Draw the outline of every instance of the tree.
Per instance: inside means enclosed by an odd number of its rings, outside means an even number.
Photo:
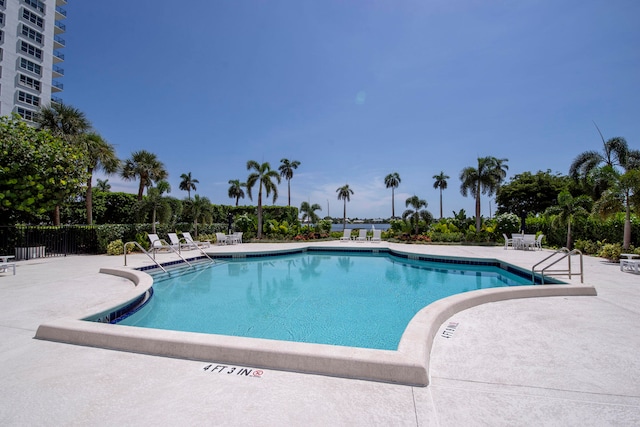
[[[535,215],[543,212],[549,207],[557,204],[557,197],[560,192],[567,188],[569,178],[558,174],[552,175],[549,169],[546,172],[538,171],[535,175],[530,172],[524,172],[515,176],[506,184],[502,185],[496,194],[496,202],[498,206],[497,213],[513,213],[519,216],[521,223],[521,229],[524,229],[524,221],[528,215]]]
[[[425,199],[421,199],[415,195],[414,196],[407,198],[405,204],[407,208],[411,206],[414,209],[408,209],[404,211],[402,216],[403,220],[408,221],[412,226],[416,234],[418,234],[420,221],[423,220],[428,224],[432,221],[432,216],[430,212],[425,209],[428,205]]]
[[[167,222],[171,216],[171,207],[169,203],[163,195],[165,193],[170,193],[171,189],[170,184],[166,181],[162,180],[157,183],[155,187],[149,187],[147,196],[141,201],[139,203],[141,211],[151,211],[152,215],[151,217],[152,233],[156,234],[156,219],[159,214],[159,223]]]
[[[349,186],[347,183],[345,186],[339,187],[336,191],[338,194],[337,198],[339,199],[337,200],[344,200],[343,217],[343,229],[346,229],[346,204],[349,200],[350,202],[350,196],[355,193],[354,192]]]
[[[401,178],[397,172],[392,173],[387,175],[384,181],[387,188],[392,188],[392,219],[395,218],[395,209],[394,192],[395,188],[397,188],[401,182]]]
[[[62,103],[53,103],[42,107],[36,116],[36,121],[40,126],[40,128],[49,130],[53,135],[62,139],[68,143],[72,143],[91,129],[91,124],[84,114],[78,109]],[[54,208],[54,225],[60,225],[60,208],[58,204]]]
[[[38,216],[50,211],[67,199],[79,195],[83,184],[87,180],[85,154],[79,145],[66,143],[61,139],[53,136],[50,131],[42,129],[34,129],[21,120],[16,114],[13,117],[0,117],[0,216],[2,225],[18,221],[29,221]]]
[[[103,180],[98,178],[97,181],[95,188],[97,191],[104,192],[109,192],[112,186],[108,183],[108,179]]]
[[[138,200],[142,200],[144,188],[152,186],[154,181],[162,180],[167,178],[168,174],[163,163],[158,160],[156,155],[145,150],[132,152],[131,158],[126,160],[121,173],[122,178],[129,181],[139,179]]]
[[[262,236],[263,217],[262,219],[262,194],[264,189],[267,198],[272,191],[274,204],[278,195],[276,184],[271,180],[275,179],[279,185],[281,180],[280,175],[275,170],[271,170],[269,162],[260,163],[252,160],[247,162],[247,170],[254,170],[247,179],[247,191],[250,199],[252,200],[252,189],[257,182],[258,184],[258,207],[257,205],[258,223],[257,237],[259,240]]]
[[[50,130],[54,136],[57,136],[68,142],[72,142],[77,136],[88,132],[91,128],[91,124],[82,111],[69,105],[62,103],[52,103],[45,106],[41,107],[36,117],[36,121],[41,128]]]
[[[319,216],[314,211],[322,210],[321,205],[317,204],[310,205],[308,202],[304,201],[301,205],[300,210],[302,214],[302,222],[315,223],[319,222]]]
[[[596,124],[596,127],[603,143],[603,153],[592,150],[586,151],[578,155],[571,164],[569,171],[569,176],[575,180],[586,184],[590,178],[594,178],[592,184],[594,199],[598,199],[603,191],[609,188],[613,183],[606,179],[601,175],[593,176],[593,172],[601,166],[608,166],[614,170],[618,167],[622,167],[624,170],[637,169],[640,164],[640,151],[636,150],[630,150],[626,140],[622,137],[617,137],[611,138],[605,141],[603,136]]]
[[[500,188],[500,184],[506,176],[506,169],[508,169],[506,163],[507,159],[499,159],[490,156],[486,157],[478,158],[478,168],[468,167],[464,168],[460,174],[461,185],[460,190],[462,195],[466,197],[469,194],[475,198],[476,232],[479,232],[481,228],[481,207],[480,202],[481,194],[492,195]]]
[[[87,172],[88,176],[87,180],[86,201],[86,217],[88,225],[92,225],[93,221],[92,192],[92,180],[94,171],[102,170],[108,174],[112,174],[116,173],[120,166],[120,161],[117,157],[114,146],[105,141],[97,132],[88,132],[77,137],[76,141],[82,145],[86,151],[87,155]]]
[[[586,196],[579,196],[575,198],[566,190],[564,190],[557,196],[558,204],[549,208],[546,213],[556,214],[558,215],[555,219],[555,223],[567,224],[567,234],[566,247],[571,249],[572,241],[572,222],[576,215],[588,215],[588,209],[586,208],[592,201],[590,197]]]
[[[201,221],[204,223],[211,220],[212,216],[212,211],[213,209],[210,200],[206,197],[201,197],[196,194],[192,200],[188,200],[185,204],[185,209],[189,215],[193,218],[195,237],[197,240],[198,236],[198,222]]]
[[[432,188],[439,189],[440,195],[440,219],[444,218],[443,217],[443,211],[442,194],[443,190],[447,189],[447,179],[451,178],[442,171],[441,170],[440,174],[432,176],[435,181]]]
[[[230,186],[228,190],[228,198],[236,198],[236,206],[238,206],[240,198],[244,198],[245,196],[244,190],[241,188],[247,187],[247,183],[241,183],[240,180],[229,180]]]
[[[188,193],[188,197],[189,201],[191,199],[190,195],[190,191],[192,190],[196,191],[196,188],[197,189],[195,184],[199,183],[198,179],[193,179],[192,176],[191,172],[186,173],[188,174],[182,174],[181,177],[181,181],[179,185],[179,189],[183,191],[187,191]]]
[[[279,167],[280,176],[287,180],[288,190],[288,206],[291,206],[290,187],[290,182],[293,176],[293,172],[300,164],[298,160],[291,161],[285,158],[283,158]]]

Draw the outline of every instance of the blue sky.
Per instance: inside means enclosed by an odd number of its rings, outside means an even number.
[[[443,171],[450,177],[443,201],[445,217],[462,208],[473,217],[475,201],[461,196],[459,174],[464,167],[477,165],[477,158],[489,155],[508,159],[509,177],[527,171],[549,170],[566,174],[574,156],[586,150],[601,150],[602,143],[592,121],[596,122],[606,138],[624,136],[632,148],[640,148],[640,3],[636,0],[406,0],[294,0],[203,0],[188,2],[177,8],[175,1],[149,0],[96,2],[72,0],[67,4],[64,92],[62,100],[84,111],[98,132],[114,146],[122,160],[141,149],[156,153],[169,171],[173,197],[185,198],[187,193],[179,190],[180,174],[190,172],[199,181],[196,192],[218,204],[232,204],[227,195],[229,179],[247,180],[246,161],[269,162],[275,170],[283,157],[302,162],[291,181],[293,206],[305,201],[322,205],[322,215],[342,216],[342,201],[337,200],[336,189],[346,183],[355,191],[346,209],[349,217],[390,217],[392,192],[384,186],[384,176],[398,171],[402,182],[396,190],[396,215],[405,209],[404,201],[414,194],[426,200],[434,217],[439,215],[439,192],[433,188],[433,176]],[[135,192],[138,184],[110,176],[114,191]],[[277,205],[287,204],[286,180],[281,181]],[[495,202],[482,198],[482,215],[495,211]]]

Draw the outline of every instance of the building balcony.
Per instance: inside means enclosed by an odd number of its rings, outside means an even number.
[[[52,72],[54,78],[63,77],[64,75],[64,69],[55,65],[53,65]]]
[[[59,6],[56,6],[55,9],[55,19],[58,20],[64,19],[67,17],[67,13],[66,10]]]
[[[54,96],[52,96],[51,99],[51,103],[59,104],[63,104],[63,100],[61,98]]]
[[[54,35],[54,49],[57,49],[64,48],[66,44],[66,42],[64,39],[57,35]]]
[[[51,89],[52,93],[55,92],[59,92],[63,91],[63,84],[54,80],[53,82],[52,80],[52,87]]]
[[[64,54],[58,51],[53,51],[53,61],[54,63],[58,63],[64,61]]]
[[[56,5],[58,6],[62,6],[67,4],[67,0],[56,0]]]
[[[54,29],[54,33],[56,34],[60,34],[65,32],[66,30],[66,26],[62,23],[60,21],[56,20],[55,22]]]

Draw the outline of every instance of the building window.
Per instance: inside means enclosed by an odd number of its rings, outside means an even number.
[[[35,90],[40,91],[41,89],[41,82],[35,79],[30,77],[23,74],[19,74],[19,84],[25,87],[31,88]]]
[[[5,14],[1,12],[0,13],[0,25],[4,25],[5,21]]]
[[[40,104],[40,98],[36,96],[22,91],[18,91],[18,100],[21,102],[38,107]]]
[[[40,49],[30,44],[23,41],[20,41],[20,50],[25,53],[38,59],[42,59],[43,51]]]
[[[22,11],[22,17],[26,20],[34,24],[40,28],[43,29],[44,27],[44,23],[43,19],[34,13],[28,10],[23,8]]]
[[[28,121],[35,122],[36,116],[36,112],[31,110],[26,109],[21,107],[17,107],[17,112],[23,119]]]
[[[23,0],[26,4],[39,11],[40,12],[44,13],[44,3],[38,0]]]
[[[20,58],[20,67],[26,70],[34,73],[38,75],[42,75],[41,74],[42,67],[41,66],[30,61],[24,58]]]
[[[43,34],[23,24],[21,26],[21,34],[26,37],[40,44],[44,43],[43,42]]]
[[[4,40],[4,31],[0,30],[0,42],[1,44]]]

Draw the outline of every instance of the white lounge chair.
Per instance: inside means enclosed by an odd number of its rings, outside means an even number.
[[[367,230],[365,229],[359,229],[359,234],[356,238],[355,240],[358,242],[363,242],[367,241]]]
[[[199,241],[195,241],[190,234],[190,232],[183,232],[182,235],[186,242],[193,245],[196,245],[196,247],[204,248],[208,248],[210,247],[210,243],[205,241],[203,242]]]
[[[148,233],[148,237],[151,243],[150,250],[155,253],[154,254],[160,250],[166,249],[167,250],[171,250],[169,249],[174,247],[173,246],[169,244],[164,240],[159,238],[157,234],[154,234]]]
[[[243,233],[241,232],[236,232],[229,236],[227,236],[227,239],[228,243],[235,244],[241,244],[242,242],[242,237]]]
[[[346,229],[345,227],[342,238],[341,236],[340,239],[340,241],[350,241],[351,239],[351,229]]]
[[[542,235],[541,233],[536,239],[535,243],[535,247],[539,250],[542,250],[542,240],[544,237],[543,233]]]
[[[173,248],[178,250],[187,249],[192,249],[192,247],[190,244],[182,242],[178,236],[177,237],[177,233],[168,233],[168,236],[170,240],[170,244]]]
[[[380,242],[381,240],[381,236],[382,230],[378,229],[374,229],[373,231],[373,235],[370,240],[372,242]]]

